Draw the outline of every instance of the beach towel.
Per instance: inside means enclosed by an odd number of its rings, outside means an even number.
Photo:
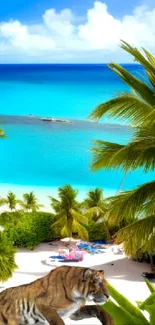
[[[89,244],[86,242],[82,242],[81,240],[81,242],[77,244],[78,249],[86,250],[87,251],[93,254],[97,254],[105,252],[103,250],[97,249],[94,247],[92,247],[94,246]]]

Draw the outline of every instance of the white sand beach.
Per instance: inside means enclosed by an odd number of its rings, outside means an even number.
[[[69,265],[73,265],[91,267],[97,269],[104,269],[106,279],[113,285],[123,294],[128,298],[134,303],[137,301],[141,301],[148,297],[149,293],[143,277],[141,276],[142,272],[151,270],[149,264],[135,262],[128,259],[123,254],[119,255],[114,254],[110,245],[108,245],[105,253],[93,255],[89,254],[85,254],[83,262],[73,263],[69,263]],[[52,255],[64,246],[59,245],[59,246],[50,245],[47,243],[43,243],[33,251],[30,251],[26,249],[21,249],[17,252],[16,256],[16,260],[19,268],[14,272],[13,277],[6,282],[0,285],[0,289],[1,291],[10,286],[15,286],[31,282],[38,278],[42,277],[52,270],[56,265],[54,262],[53,265],[47,265],[47,261],[48,257]],[[66,324],[91,324],[95,325],[100,324],[98,320],[92,318],[92,319],[75,322],[69,319],[64,320]],[[59,265],[63,265],[60,262]]]

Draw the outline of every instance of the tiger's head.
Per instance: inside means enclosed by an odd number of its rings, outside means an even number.
[[[109,294],[107,288],[107,283],[104,277],[104,271],[102,270],[93,270],[88,268],[84,268],[82,273],[82,277],[77,286],[77,291],[81,293],[84,298],[89,301],[93,301],[97,304],[102,304],[108,301],[109,297]]]

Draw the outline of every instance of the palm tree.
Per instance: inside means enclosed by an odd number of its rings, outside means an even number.
[[[51,205],[53,209],[55,212],[57,221],[51,226],[54,227],[60,227],[61,229],[61,233],[63,237],[66,236],[72,238],[72,233],[74,232],[78,232],[79,237],[83,239],[88,239],[88,234],[84,226],[84,224],[88,224],[88,219],[80,213],[80,203],[78,203],[77,198],[78,191],[73,189],[70,185],[65,185],[65,186],[58,188],[58,193],[59,199],[55,199],[54,197],[50,196]]]
[[[104,217],[105,214],[107,210],[107,206],[104,200],[103,195],[103,190],[99,188],[94,189],[96,190],[90,190],[87,195],[86,199],[82,202],[82,207],[84,211],[84,213],[90,217],[95,221],[97,221]]]
[[[43,207],[43,205],[38,203],[38,199],[37,198],[33,192],[29,192],[31,193],[27,193],[23,194],[23,201],[24,202],[20,201],[20,205],[28,212],[32,211],[36,211],[40,209],[40,207]]]
[[[20,204],[20,201],[16,199],[16,195],[14,193],[10,191],[10,193],[9,191],[6,199],[2,199],[2,203],[5,204],[7,204],[10,210],[12,211],[16,209],[16,206],[19,202]]]
[[[16,250],[8,240],[4,233],[0,231],[0,281],[7,281],[12,275],[17,266],[15,262],[15,256]]]
[[[155,57],[144,49],[145,56],[138,50],[123,41],[121,47],[128,52],[143,66],[146,78],[145,82],[134,76],[118,64],[109,64],[110,68],[120,76],[131,88],[132,92],[123,94],[111,100],[100,105],[91,113],[90,118],[95,120],[100,118],[105,115],[112,117],[118,117],[127,122],[129,126],[132,126],[132,137],[129,143],[124,145],[116,143],[112,143],[99,140],[96,141],[92,149],[93,155],[93,160],[91,166],[92,170],[96,171],[105,168],[109,170],[112,168],[117,170],[120,169],[125,172],[134,170],[141,167],[146,172],[154,170],[155,166]],[[118,232],[117,238],[124,241],[125,250],[128,255],[132,255],[139,251],[152,253],[154,249],[155,245],[155,182],[153,181],[142,185],[135,189],[123,192],[114,197],[109,198],[109,215],[113,216],[113,222],[118,224],[124,219],[133,223]]]
[[[145,126],[155,122],[155,98],[154,94],[155,90],[155,57],[148,52],[148,51],[144,49],[145,56],[136,48],[133,47],[126,42],[122,41],[121,46],[123,49],[133,56],[134,60],[141,64],[144,69],[145,74],[148,78],[145,82],[129,73],[127,70],[118,64],[113,63],[109,64],[110,69],[111,69],[126,83],[131,87],[131,92],[123,93],[119,96],[97,106],[96,108],[89,116],[90,119],[99,121],[102,117],[106,115],[110,118],[112,117],[121,119],[122,121],[126,121],[129,125],[138,126]]]

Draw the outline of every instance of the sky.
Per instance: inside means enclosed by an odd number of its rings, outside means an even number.
[[[122,39],[139,48],[145,47],[154,54],[155,50],[155,0],[107,0],[103,1],[99,0],[16,0],[5,0],[0,2],[0,63],[106,63],[112,61],[122,63],[132,62],[132,58],[120,48],[120,40]]]

